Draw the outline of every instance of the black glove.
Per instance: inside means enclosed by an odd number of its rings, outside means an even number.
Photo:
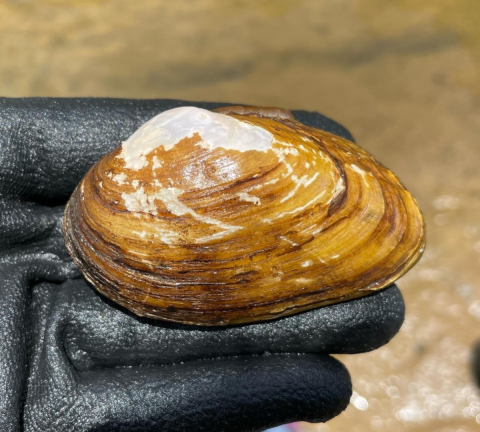
[[[327,353],[356,353],[372,350],[388,342],[398,330],[404,318],[404,304],[399,290],[394,286],[370,296],[266,323],[222,328],[195,327],[137,318],[94,291],[72,263],[66,251],[60,229],[64,206],[77,183],[95,162],[125,139],[144,122],[162,111],[183,105],[213,108],[226,104],[192,103],[170,100],[54,99],[0,99],[0,320],[2,331],[0,350],[0,430],[4,432],[21,430],[46,432],[67,431],[255,431],[296,420],[325,421],[340,413],[348,405],[352,386],[347,370]],[[338,124],[316,113],[293,111],[299,121],[350,139],[349,133]]]

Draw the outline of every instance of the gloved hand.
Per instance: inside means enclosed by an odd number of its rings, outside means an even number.
[[[0,323],[2,331],[0,346],[0,431],[196,431],[255,431],[296,420],[324,422],[340,413],[348,405],[352,386],[347,370],[327,353],[356,353],[372,350],[388,342],[398,330],[404,318],[404,304],[399,290],[394,286],[368,297],[311,311],[270,322],[225,328],[194,327],[138,318],[100,295],[89,286],[71,261],[66,251],[60,229],[64,206],[77,183],[95,162],[125,139],[144,122],[162,111],[182,105],[214,108],[225,104],[191,103],[172,100],[52,99],[0,99]],[[349,133],[338,124],[316,113],[294,111],[295,117],[302,122],[350,139]]]

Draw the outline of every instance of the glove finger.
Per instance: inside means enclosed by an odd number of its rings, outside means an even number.
[[[301,420],[323,422],[337,415],[347,406],[351,393],[351,385],[348,373],[341,363],[327,356],[313,355],[293,356],[269,355],[192,361],[181,364],[148,367],[116,368],[99,369],[86,372],[71,371],[66,364],[43,362],[45,369],[30,386],[28,400],[25,410],[25,430],[40,431],[106,431],[160,431],[164,432],[184,430],[207,431],[258,431],[281,424]]]
[[[54,99],[38,98],[16,99],[0,98],[0,105],[0,190],[0,194],[15,199],[31,200],[44,205],[53,205],[65,203],[82,177],[95,162],[130,136],[140,125],[163,111],[180,106],[191,105],[209,109],[230,104],[192,102],[173,100],[139,100],[88,98],[66,99]],[[339,124],[319,114],[299,111],[294,111],[295,115],[300,121],[351,138],[350,134]]]
[[[67,282],[55,288],[53,308],[58,309],[66,322],[63,343],[68,357],[77,370],[89,370],[98,367],[132,366],[150,364],[164,364],[223,356],[249,355],[267,353],[355,353],[369,351],[386,343],[397,333],[404,319],[404,303],[400,292],[395,285],[368,297],[321,308],[273,321],[240,326],[218,327],[206,327],[188,326],[156,320],[140,319],[97,293],[81,279]]]
[[[12,431],[19,430],[21,408],[26,390],[28,363],[28,359],[33,341],[31,337],[32,317],[30,313],[29,302],[32,286],[42,281],[61,282],[78,272],[71,262],[64,262],[50,253],[18,254],[14,257],[0,257],[0,325],[2,329],[2,337],[0,343],[0,386],[2,390],[0,394],[0,431]]]
[[[337,361],[329,357],[309,355],[289,357],[273,355],[268,357],[257,357],[214,360],[167,366],[150,370],[121,370],[109,369],[106,376],[101,371],[91,374],[80,389],[84,400],[108,401],[103,413],[93,419],[95,424],[102,423],[108,418],[108,430],[132,430],[132,426],[142,430],[176,431],[181,430],[230,431],[259,430],[298,420],[324,422],[337,415],[346,408],[351,394],[351,384],[347,370]]]
[[[78,333],[67,336],[73,318],[84,313],[85,309],[77,310],[75,304],[59,301],[59,292],[66,293],[66,286],[80,288],[82,280],[67,282],[59,286],[46,283],[37,285],[33,294],[33,315],[36,321],[28,384],[23,423],[26,431],[143,431],[147,430],[164,432],[184,430],[209,431],[259,431],[284,423],[301,420],[321,422],[336,416],[347,406],[351,393],[351,384],[348,372],[338,361],[325,355],[305,354],[276,354],[225,356],[164,364],[140,364],[133,366],[93,365],[89,369],[78,370],[65,343],[70,337],[80,337],[85,328],[77,328]],[[176,349],[165,344],[164,339],[152,342],[151,348],[157,352]],[[216,345],[221,347],[222,341],[218,338]],[[124,326],[123,331],[128,334],[129,328]],[[136,346],[130,346],[130,351],[136,351]],[[107,314],[101,320],[110,319]]]

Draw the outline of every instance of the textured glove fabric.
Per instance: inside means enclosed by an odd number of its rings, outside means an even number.
[[[200,103],[170,100],[70,99],[0,99],[0,324],[2,328],[0,343],[0,431],[90,431],[257,431],[294,420],[325,421],[340,413],[348,403],[351,392],[350,379],[345,367],[327,354],[365,352],[386,344],[398,330],[404,318],[404,304],[399,290],[394,286],[370,296],[269,322],[230,327],[197,327],[138,318],[97,293],[84,279],[66,252],[60,228],[65,204],[76,185],[95,162],[118,145],[147,120],[165,110],[184,105],[212,108],[229,104]],[[293,111],[296,120],[352,140],[349,132],[333,121],[316,113]]]

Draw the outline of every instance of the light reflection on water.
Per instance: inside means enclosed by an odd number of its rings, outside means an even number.
[[[479,429],[480,421],[480,393],[473,380],[471,372],[471,350],[476,340],[480,338],[480,280],[476,276],[480,255],[476,245],[480,243],[480,200],[472,200],[470,196],[459,191],[449,191],[433,198],[422,206],[427,223],[427,248],[424,256],[417,266],[398,282],[407,304],[406,320],[398,335],[387,345],[374,352],[351,356],[335,356],[346,364],[351,373],[354,390],[350,405],[345,412],[325,425],[301,423],[295,425],[301,432],[342,431],[345,424],[349,425],[349,432],[384,431],[433,431],[438,432],[457,431],[472,432]],[[442,210],[444,217],[438,224],[438,210]]]

